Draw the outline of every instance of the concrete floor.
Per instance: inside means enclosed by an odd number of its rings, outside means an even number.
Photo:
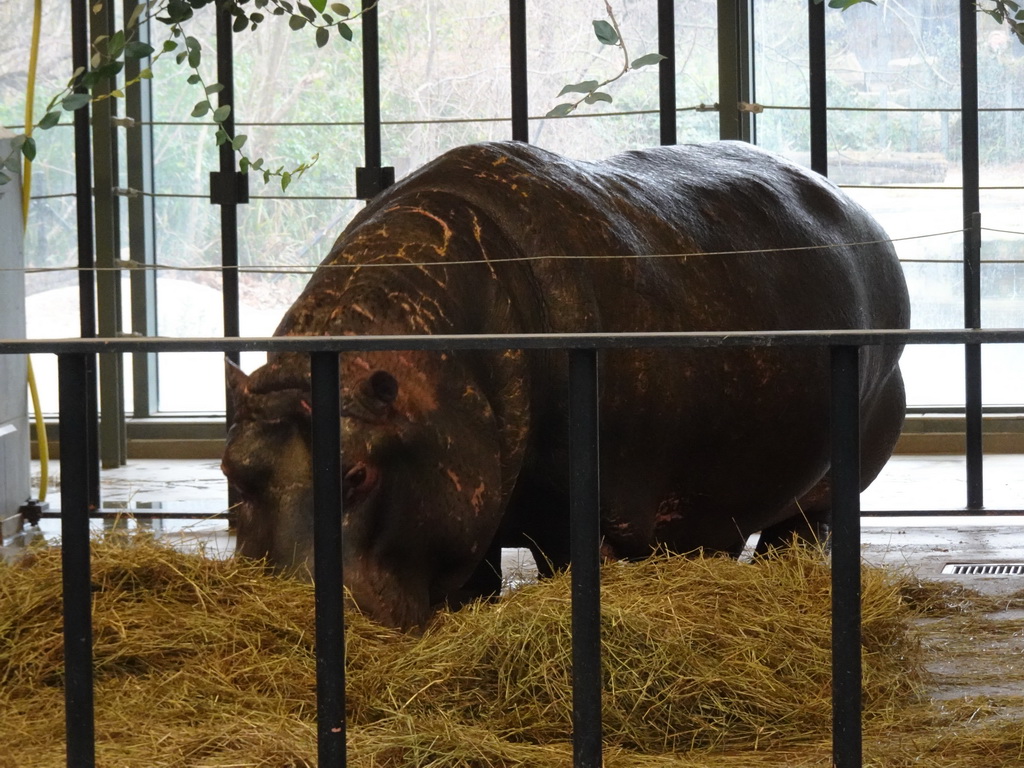
[[[862,494],[862,548],[866,562],[911,569],[924,579],[956,581],[992,594],[1010,593],[1024,588],[1024,567],[1018,573],[1002,575],[966,575],[942,574],[949,564],[987,563],[1024,564],[1024,455],[990,455],[984,460],[986,508],[1004,513],[997,516],[948,515],[964,507],[966,498],[964,460],[955,456],[897,456],[893,457],[874,484]],[[134,460],[128,466],[102,472],[103,508],[188,514],[189,518],[121,520],[118,525],[152,529],[185,550],[201,549],[212,556],[228,556],[233,550],[233,538],[220,514],[226,510],[226,483],[216,460]],[[39,531],[29,530],[21,537],[4,543],[4,554],[15,555],[26,538],[59,535],[59,519],[43,519]],[[505,556],[508,570],[529,569],[529,554],[508,549]],[[59,507],[59,463],[51,466],[50,504]],[[930,510],[948,513],[940,517],[892,516],[899,511]],[[113,523],[99,520],[93,522],[97,531]],[[1006,515],[1006,511],[1018,511],[1020,515]],[[37,483],[39,467],[33,466]]]

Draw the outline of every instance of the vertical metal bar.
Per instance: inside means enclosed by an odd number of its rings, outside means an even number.
[[[827,147],[827,113],[826,58],[825,3],[818,0],[808,0],[809,11],[808,26],[809,60],[810,139],[811,170],[823,175],[828,174]]]
[[[754,91],[752,37],[753,19],[752,0],[718,0],[717,12],[719,69],[719,114],[720,138],[753,142],[755,135],[753,116],[750,111],[740,109],[740,102],[754,102]]]
[[[394,167],[382,167],[382,144],[380,90],[380,57],[378,15],[379,0],[362,0],[362,48],[365,167],[356,168],[356,197],[368,201],[394,182]]]
[[[128,197],[127,206],[129,251],[131,259],[138,264],[152,265],[156,262],[155,221],[153,167],[152,91],[150,79],[142,79],[125,92],[125,114],[135,121],[135,125],[127,129],[125,138],[127,181],[128,187],[143,194]],[[144,336],[156,335],[155,271],[147,268],[135,268],[130,271],[131,313],[131,331]],[[156,358],[154,353],[135,353],[133,357],[133,415],[137,418],[149,417],[156,408],[154,397],[156,393]],[[148,58],[142,61],[131,59],[125,62],[125,79],[135,79],[142,67],[151,65]],[[151,42],[151,21],[143,17],[138,22],[137,33],[139,42]],[[136,0],[124,0],[123,18],[129,18],[136,5]]]
[[[74,112],[74,137],[76,193],[76,217],[78,246],[80,333],[83,338],[95,338],[96,332],[94,265],[94,233],[92,211],[92,167],[89,107],[84,107]],[[95,357],[90,357],[86,364],[87,385],[84,396],[87,412],[87,425],[88,435],[81,446],[88,459],[88,494],[90,503],[99,507],[99,449],[96,432],[98,409],[96,390],[97,373]],[[88,69],[90,56],[88,26],[88,0],[72,0],[72,66],[75,71]],[[86,93],[85,89],[77,85],[75,93]]]
[[[91,338],[96,336],[95,293],[93,278],[94,258],[92,204],[92,159],[91,155],[89,106],[74,111],[74,132],[78,253],[80,314],[80,330],[82,338]],[[72,67],[84,71],[89,67],[88,3],[84,0],[72,0]],[[75,93],[87,93],[83,87],[76,86]]]
[[[665,57],[659,64],[659,98],[660,142],[663,146],[677,144],[676,108],[676,84],[675,80],[676,52],[674,0],[658,0],[657,10],[658,28],[658,52]]]
[[[99,336],[106,338],[115,338],[122,331],[120,253],[120,203],[113,190],[118,184],[118,142],[113,120],[116,116],[116,99],[109,98],[92,103],[95,252],[96,265],[99,269],[96,275],[96,290]],[[99,357],[99,396],[100,400],[99,445],[101,465],[107,468],[122,466],[126,460],[126,433],[121,355],[102,353]],[[94,5],[90,17],[92,40],[114,34],[116,6],[108,3]],[[107,96],[114,88],[113,78],[106,78],[95,85],[94,94]]]
[[[61,522],[65,673],[65,711],[67,748],[66,763],[69,768],[92,768],[95,764],[92,657],[90,558],[89,548],[90,472],[88,452],[81,449],[91,437],[88,403],[83,394],[89,385],[88,354],[62,354],[58,358],[59,407],[60,411],[59,436],[61,448]]]
[[[600,594],[600,493],[598,424],[598,384],[597,351],[592,349],[570,350],[569,370],[571,562],[573,675],[573,736],[575,768],[597,768],[602,765]]]
[[[964,304],[965,328],[981,328],[980,229],[980,177],[978,99],[977,17],[976,4],[971,0],[960,0],[961,109],[964,246]],[[980,510],[983,506],[983,438],[982,434],[981,349],[978,344],[965,345],[965,379],[967,506],[969,510]]]
[[[859,768],[862,762],[861,693],[861,588],[860,517],[859,376],[859,348],[852,346],[838,346],[831,349],[831,394],[830,417],[831,452],[832,538],[833,758],[834,768]]]
[[[238,337],[240,330],[239,311],[238,264],[238,225],[237,196],[232,194],[220,199],[223,305],[224,334],[228,337]],[[218,106],[232,105],[232,111],[224,122],[224,128],[229,135],[234,135],[235,127],[233,84],[233,18],[226,8],[218,6],[216,17],[217,77],[223,88],[218,95]],[[219,163],[220,179],[225,189],[235,190],[235,154],[228,141],[219,145]],[[228,353],[228,357],[237,363],[239,358],[238,353]]]
[[[368,168],[380,168],[382,159],[381,129],[379,33],[377,0],[362,0],[363,66],[364,116],[364,129],[365,163]]]
[[[512,140],[529,142],[528,107],[527,43],[526,0],[510,0],[510,19],[509,23],[510,43],[511,108]]]
[[[314,516],[314,559],[318,730],[318,765],[322,768],[342,768],[346,762],[345,688],[342,541],[342,515],[339,362],[337,352],[317,352],[311,354],[311,385]]]

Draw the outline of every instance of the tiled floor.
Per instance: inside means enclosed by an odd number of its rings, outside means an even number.
[[[993,455],[985,458],[985,500],[987,509],[1021,512],[1017,515],[984,516],[894,517],[891,512],[922,510],[953,511],[964,508],[966,496],[964,461],[960,456],[895,456],[876,481],[862,496],[862,548],[867,562],[910,568],[927,578],[959,580],[989,592],[1009,592],[1024,588],[1024,576],[950,576],[940,573],[946,564],[979,562],[1024,563],[1024,455]],[[145,520],[94,521],[97,529],[115,524],[130,527],[152,528],[185,549],[202,549],[210,555],[226,556],[233,550],[233,538],[220,514],[226,510],[226,484],[217,461],[137,460],[126,466],[102,473],[103,506],[143,512],[150,509],[193,515],[188,518]],[[59,520],[43,519],[39,532],[28,532],[28,536],[59,534]],[[54,464],[50,472],[57,482],[51,484],[49,501],[59,507],[59,465]],[[521,557],[521,552],[507,551],[508,564]],[[5,542],[16,547],[20,541]],[[871,516],[884,511],[887,516]]]

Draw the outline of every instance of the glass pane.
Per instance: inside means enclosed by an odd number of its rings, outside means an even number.
[[[406,0],[381,5],[380,24],[381,78],[381,114],[385,124],[382,139],[383,163],[395,167],[399,179],[450,148],[472,142],[510,138],[509,5],[498,0],[434,0],[422,1]]]
[[[963,220],[960,115],[958,6],[926,0],[911,0],[878,8],[862,3],[843,13],[826,11],[828,53],[829,175],[871,211],[893,237],[906,274],[912,302],[912,325],[916,328],[963,328]],[[979,15],[979,85],[981,107],[995,109],[980,116],[982,186],[982,225],[1015,231],[1023,209],[1016,125],[1024,102],[1024,68],[1024,46],[1017,45],[1006,30],[986,16]],[[771,106],[807,107],[806,4],[795,0],[755,0],[757,43],[757,101]],[[963,405],[963,350],[917,347],[906,350],[902,363],[911,406]],[[982,275],[982,321],[986,327],[1020,327],[1024,319],[1024,298],[1020,291],[1022,264],[983,264]],[[986,406],[1021,404],[1024,394],[1010,382],[1019,381],[1024,355],[1016,346],[983,350],[983,394]],[[758,120],[758,142],[806,163],[809,158],[806,110],[768,108]],[[985,231],[982,259],[1000,260],[1022,259],[1022,235]]]

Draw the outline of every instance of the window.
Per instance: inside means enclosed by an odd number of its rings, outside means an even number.
[[[910,283],[915,328],[959,327],[963,325],[958,21],[956,5],[940,0],[881,1],[827,13],[830,176],[871,211],[894,237]],[[355,22],[353,43],[332,38],[327,50],[317,50],[311,35],[271,22],[257,31],[234,36],[236,130],[249,136],[246,151],[272,167],[302,162],[318,151],[321,160],[286,191],[251,177],[249,203],[239,207],[240,264],[240,310],[242,335],[269,335],[361,202],[355,199],[355,168],[364,164],[361,25]],[[510,136],[509,5],[505,0],[381,0],[379,7],[383,163],[401,177],[451,146]],[[217,167],[212,125],[187,117],[202,93],[185,82],[186,71],[164,60],[153,83],[151,126],[153,142],[153,217],[146,223],[155,239],[156,288],[124,292],[124,317],[153,318],[135,330],[170,336],[222,335],[220,209],[209,202],[209,172]],[[594,158],[659,142],[657,68],[635,71],[609,87],[614,103],[583,107],[567,119],[543,119],[564,84],[613,76],[620,68],[619,51],[597,44],[590,21],[605,16],[603,1],[567,0],[558,4],[526,2],[531,142],[575,157]],[[1020,327],[1024,314],[1023,226],[1024,194],[1017,127],[1024,104],[1024,46],[986,16],[979,16],[979,80],[982,114],[983,325]],[[753,0],[754,100],[766,108],[755,120],[756,142],[806,163],[809,150],[806,0]],[[718,11],[724,0],[686,0],[675,7],[677,127],[679,142],[712,140],[718,136]],[[47,132],[35,165],[33,215],[26,248],[29,267],[74,267],[76,250],[70,127]],[[221,355],[159,355],[155,374],[135,379],[148,389],[135,403],[141,414],[216,413],[224,409]],[[907,350],[903,364],[911,405],[963,407],[962,350],[918,347]],[[37,336],[78,335],[76,272],[60,271],[28,274],[29,334]],[[9,0],[0,9],[8,33],[0,43],[0,117],[6,125],[21,126],[30,6],[28,0]],[[48,8],[36,108],[62,87],[70,70],[67,7]],[[1024,349],[993,345],[984,350],[986,405],[1021,406]],[[640,0],[612,1],[632,57],[657,50],[657,4]],[[204,42],[203,75],[215,80],[213,14],[208,7],[199,12],[189,30]],[[52,360],[36,364],[50,410],[56,401]],[[146,159],[126,154],[126,129],[119,128],[121,169]],[[242,364],[255,368],[262,355],[254,355]],[[127,229],[121,257],[129,258]]]

